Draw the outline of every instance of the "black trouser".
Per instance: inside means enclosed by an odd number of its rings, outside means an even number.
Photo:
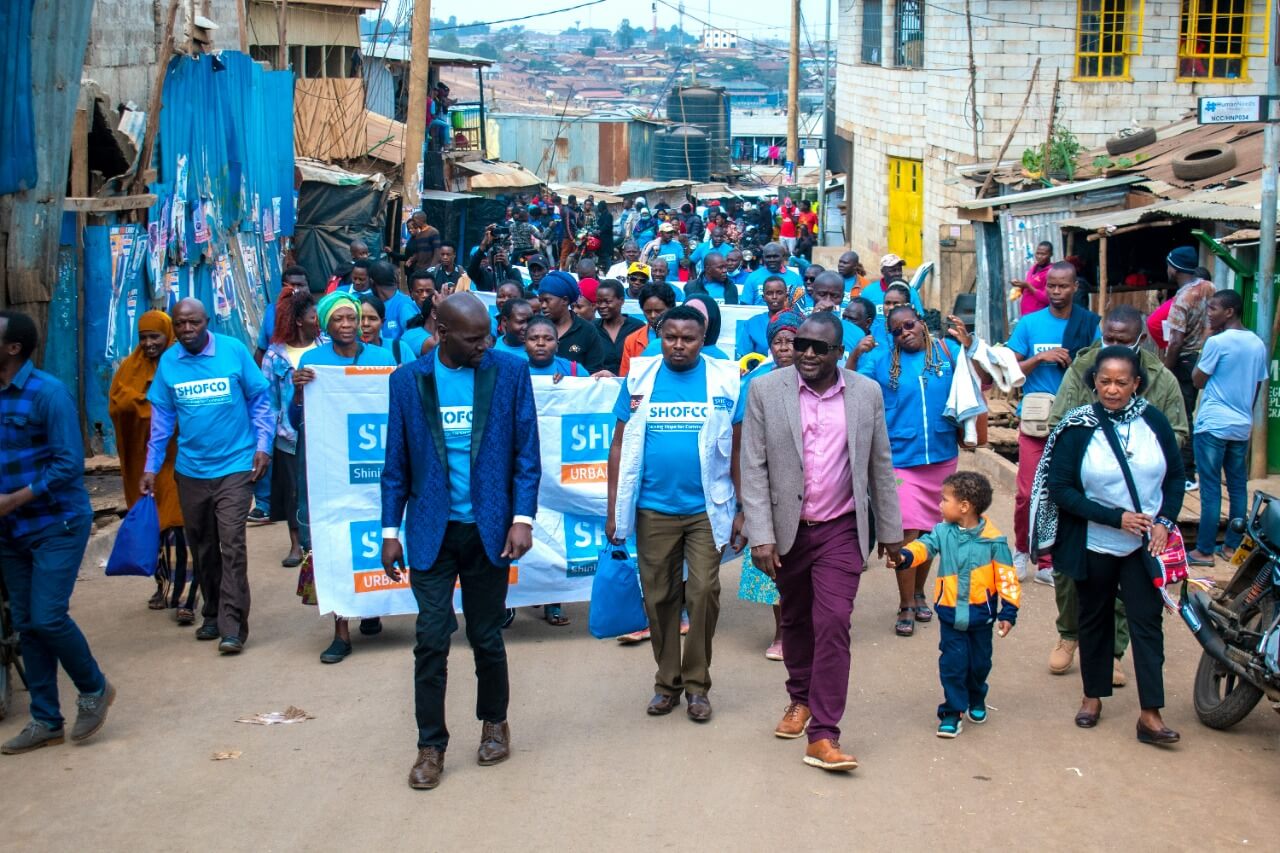
[[[1192,380],[1192,375],[1200,355],[1200,351],[1188,352],[1184,350],[1179,355],[1172,372],[1179,384],[1182,395],[1188,423],[1195,424],[1195,411],[1199,392]],[[1196,467],[1193,443],[1189,437],[1180,449],[1186,478],[1193,481],[1196,477]]]
[[[1140,705],[1144,709],[1158,709],[1164,707],[1163,666],[1162,599],[1145,566],[1140,549],[1121,557],[1088,551],[1086,556],[1087,580],[1077,582],[1079,609],[1079,649],[1084,695],[1093,699],[1111,696],[1114,656],[1115,608],[1117,589],[1127,612]]]
[[[467,640],[472,647],[478,684],[476,714],[480,721],[498,723],[506,720],[509,698],[508,668],[501,626],[505,618],[508,570],[489,562],[476,525],[449,521],[437,560],[428,570],[410,569],[411,586],[419,609],[416,625],[415,664],[415,710],[419,732],[418,747],[447,748],[449,735],[445,720],[447,662],[452,635],[458,627],[453,605],[454,582],[460,582]]]

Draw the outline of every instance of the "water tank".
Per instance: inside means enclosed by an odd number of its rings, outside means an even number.
[[[685,180],[700,182],[708,181],[711,173],[709,158],[708,136],[703,129],[692,125],[676,125],[659,130],[655,135],[653,178],[658,181]]]
[[[711,173],[727,176],[732,170],[729,98],[724,89],[698,86],[675,87],[669,96],[667,108],[668,119],[673,122],[694,125],[703,129],[708,137]]]

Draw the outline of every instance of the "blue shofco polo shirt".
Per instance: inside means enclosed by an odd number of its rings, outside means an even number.
[[[706,512],[706,500],[703,493],[698,435],[708,416],[706,364],[700,359],[691,370],[676,372],[662,364],[655,379],[652,394],[643,404],[648,406],[643,468],[637,507],[667,514],[688,515]],[[620,421],[627,422],[631,419],[633,401],[628,381],[622,387],[613,412]]]

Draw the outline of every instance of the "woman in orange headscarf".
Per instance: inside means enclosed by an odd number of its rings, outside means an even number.
[[[138,322],[139,345],[117,368],[109,393],[109,412],[114,428],[127,506],[132,507],[140,497],[139,486],[145,464],[150,433],[151,407],[147,394],[161,355],[174,341],[171,318],[162,311],[154,310],[143,313]],[[177,608],[178,624],[192,624],[198,585],[193,577],[185,602],[183,593],[187,583],[187,551],[174,473],[176,435],[170,442],[163,467],[156,477],[155,492],[160,525],[162,554],[156,576],[157,590],[148,603],[151,609]]]

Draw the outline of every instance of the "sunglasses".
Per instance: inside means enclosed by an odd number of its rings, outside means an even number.
[[[905,320],[898,328],[891,330],[891,335],[896,338],[901,336],[903,333],[914,330],[918,322],[914,320]]]
[[[645,282],[649,279],[643,276],[628,276],[628,282]]]
[[[810,350],[816,355],[820,357],[828,355],[834,349],[834,345],[825,341],[803,337],[795,337],[793,343],[793,350],[798,354]]]

